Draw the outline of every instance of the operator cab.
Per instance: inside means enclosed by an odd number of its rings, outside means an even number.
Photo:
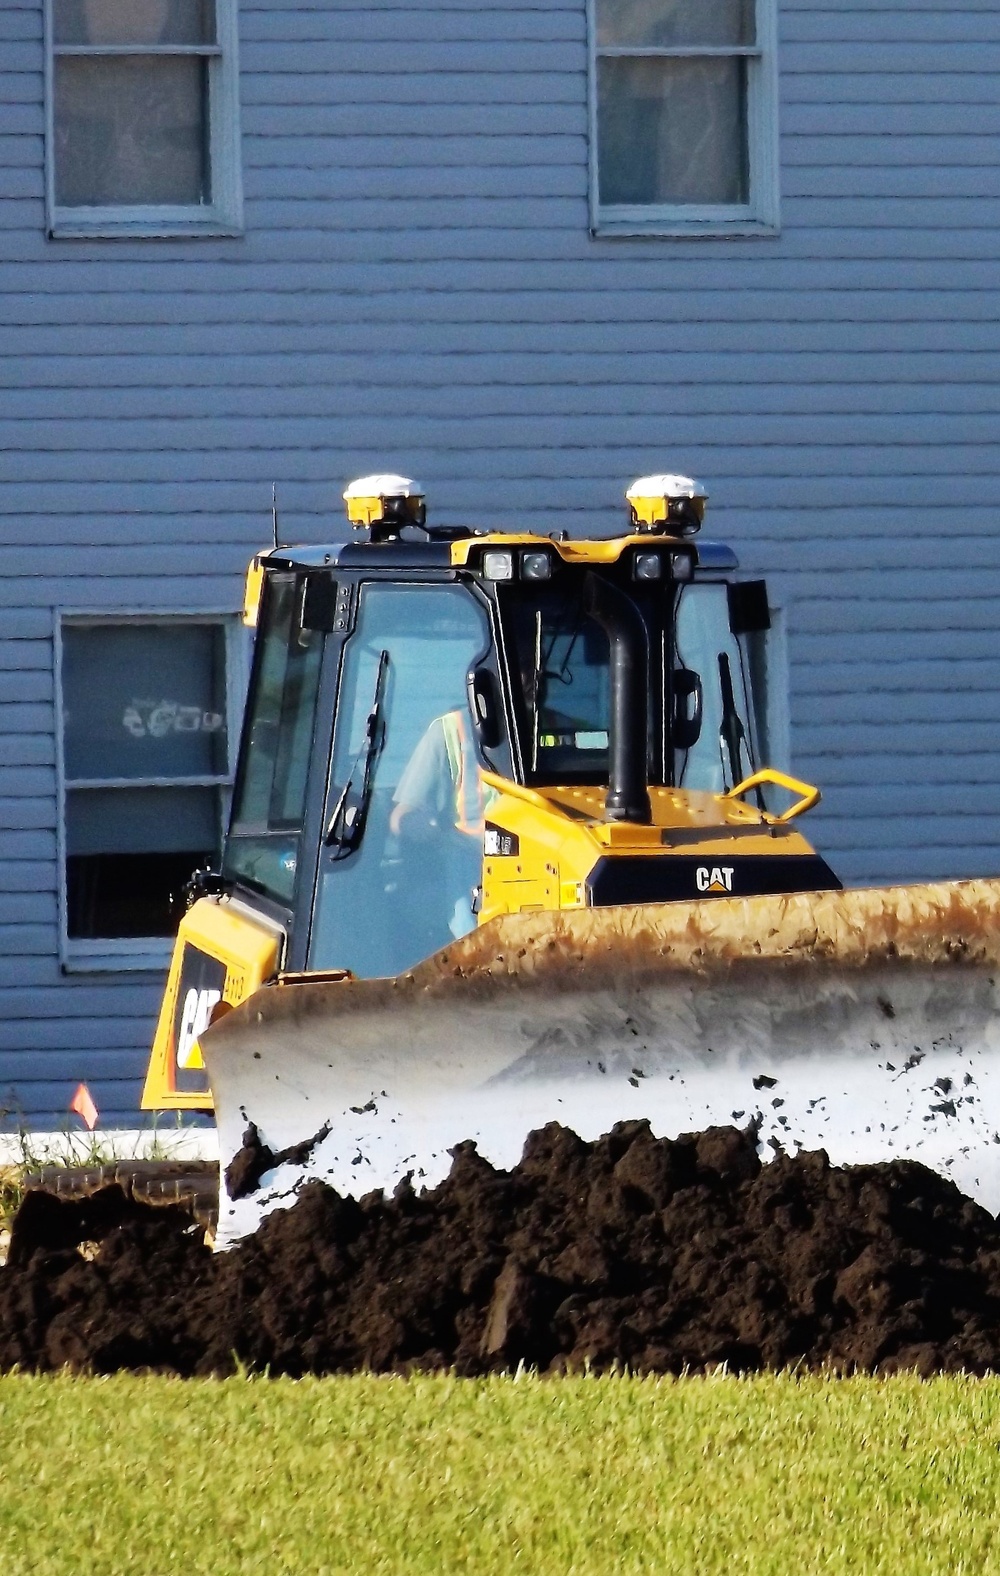
[[[628,491],[631,531],[617,539],[595,542],[428,526],[423,491],[407,478],[382,475],[354,482],[344,494],[356,540],[323,548],[276,549],[255,561],[249,611],[259,630],[222,881],[279,920],[286,936],[286,966],[301,969],[344,967],[364,976],[396,974],[475,926],[481,899],[484,838],[494,792],[482,773],[531,789],[585,790],[601,795],[598,819],[651,824],[650,790],[671,788],[722,795],[755,770],[761,719],[754,709],[751,677],[762,665],[754,642],[768,625],[765,588],[735,582],[736,559],[726,547],[696,542],[706,498],[698,483],[671,475],[645,478]]]

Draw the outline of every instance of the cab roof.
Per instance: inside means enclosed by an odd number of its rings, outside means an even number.
[[[592,541],[531,535],[472,534],[457,533],[423,540],[395,540],[377,543],[360,540],[318,545],[281,546],[264,550],[257,557],[270,566],[288,569],[375,570],[438,569],[461,567],[467,560],[469,548],[495,545],[539,543],[552,548],[571,564],[615,562],[628,545],[648,545],[671,540],[660,536],[632,535]],[[727,544],[700,539],[685,543],[697,552],[696,575],[708,576],[738,570],[737,556]]]

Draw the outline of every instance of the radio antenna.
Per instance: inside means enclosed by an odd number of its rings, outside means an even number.
[[[275,551],[279,548],[279,533],[278,510],[276,492],[276,483],[272,482],[272,517],[273,547]]]

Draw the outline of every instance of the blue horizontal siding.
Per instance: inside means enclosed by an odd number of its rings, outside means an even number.
[[[1000,289],[996,261],[1000,208],[1000,8],[988,0],[781,0],[782,236],[771,241],[594,241],[587,232],[586,18],[581,1],[240,0],[246,237],[189,241],[47,241],[43,228],[42,8],[38,0],[0,2],[0,817],[0,1109],[12,1095],[34,1125],[59,1124],[76,1081],[88,1080],[103,1112],[132,1123],[158,992],[156,977],[62,975],[57,959],[52,637],[55,608],[236,608],[244,559],[268,537],[271,482],[277,482],[285,532],[308,541],[342,533],[339,492],[348,476],[388,464],[420,476],[443,524],[502,513],[513,524],[608,533],[621,518],[621,490],[634,475],[667,465],[706,477],[715,536],[733,541],[748,572],[767,574],[789,639],[793,766],[825,788],[810,827],[849,881],[983,874],[1000,870],[1000,532]]]

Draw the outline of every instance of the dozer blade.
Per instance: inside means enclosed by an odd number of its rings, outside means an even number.
[[[996,1213],[1000,1208],[1000,880],[511,916],[490,923],[396,979],[295,982],[262,989],[205,1034],[203,1048],[215,1098],[223,1169],[240,1148],[250,1121],[278,1162],[261,1172],[221,1195],[219,1245],[253,1231],[264,1213],[292,1202],[303,1181],[316,1177],[353,1196],[394,1185],[409,1172],[417,1187],[434,1185],[448,1173],[451,1146],[470,1138],[497,1167],[516,1164],[528,1131],[555,1119],[591,1140],[622,1119],[646,1118],[660,1137],[720,1124],[759,1122],[761,1150],[823,1147],[838,1164],[911,1157],[937,1169]]]

